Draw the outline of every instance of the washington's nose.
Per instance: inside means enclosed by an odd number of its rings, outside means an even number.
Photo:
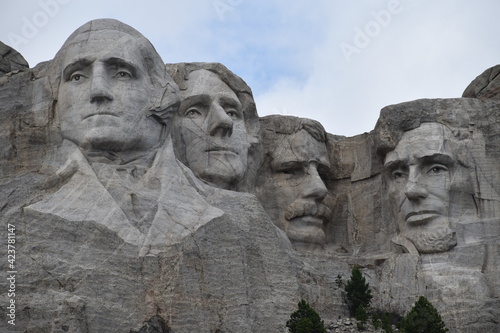
[[[103,72],[96,69],[93,74],[92,79],[90,94],[91,103],[100,103],[113,100],[113,97],[108,80]],[[123,92],[126,93],[128,92]]]
[[[209,134],[212,136],[219,136],[223,137],[232,135],[233,123],[232,119],[229,117],[225,111],[219,104],[216,103],[211,106],[209,116]]]
[[[316,166],[309,167],[304,186],[305,187],[301,195],[305,198],[311,198],[318,202],[322,201],[328,193],[328,191],[324,182],[321,178],[317,171]]]

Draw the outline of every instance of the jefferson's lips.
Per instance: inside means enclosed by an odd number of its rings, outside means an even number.
[[[206,152],[228,152],[232,153],[237,154],[237,153],[236,149],[225,147],[218,146],[214,146],[207,149]]]
[[[441,215],[441,213],[437,211],[433,210],[421,210],[423,211],[412,212],[408,213],[405,217],[406,222],[411,223],[421,222],[425,222],[425,221]]]

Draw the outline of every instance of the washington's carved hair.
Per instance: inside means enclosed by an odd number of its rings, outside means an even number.
[[[53,97],[57,101],[58,92],[61,81],[63,66],[68,48],[73,45],[78,44],[85,43],[91,33],[106,33],[107,31],[118,32],[124,35],[131,36],[137,44],[145,68],[148,74],[152,88],[150,95],[150,105],[149,110],[152,111],[151,115],[155,116],[159,121],[165,124],[171,117],[173,112],[177,110],[180,103],[180,99],[178,95],[178,88],[170,76],[166,73],[164,63],[162,59],[148,39],[144,37],[141,33],[128,25],[113,19],[97,19],[86,23],[73,32],[65,42],[52,61],[50,65],[49,74]]]

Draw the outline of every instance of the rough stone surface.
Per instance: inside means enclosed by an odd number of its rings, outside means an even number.
[[[142,34],[116,20],[95,20],[81,27],[70,37],[54,60],[0,77],[0,221],[4,242],[8,242],[8,229],[15,227],[15,268],[5,259],[0,262],[0,289],[7,291],[11,286],[7,273],[15,275],[15,296],[0,292],[0,332],[43,332],[285,332],[285,323],[301,298],[306,300],[324,319],[329,332],[357,332],[356,322],[348,318],[344,292],[335,281],[339,275],[346,282],[353,267],[358,265],[372,288],[372,308],[404,315],[422,294],[437,308],[451,332],[496,332],[500,324],[500,107],[495,90],[498,70],[494,67],[475,79],[462,98],[417,100],[384,107],[373,131],[348,138],[326,133],[318,122],[293,117],[275,116],[258,119],[250,88],[221,64],[172,64],[166,65]],[[227,152],[217,162],[177,128],[187,121],[183,130],[200,121],[196,134],[203,145],[232,144],[230,133],[238,134],[247,160],[235,165]],[[188,147],[196,147],[193,157],[207,164],[208,178],[187,156]],[[186,104],[192,96],[209,102],[186,116],[187,111],[200,103]],[[15,327],[8,323],[10,300],[15,300]],[[95,61],[75,62],[73,56],[95,56]],[[209,106],[204,120],[189,118]]]
[[[486,70],[480,75],[470,83],[470,84],[465,90],[462,97],[472,98],[489,99],[487,98],[500,99],[500,65],[497,65]]]
[[[15,71],[17,71],[29,68],[29,64],[27,62],[20,53],[19,53],[14,49],[4,43],[0,42],[0,76]]]

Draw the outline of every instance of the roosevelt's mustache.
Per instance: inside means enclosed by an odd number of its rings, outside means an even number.
[[[324,219],[328,218],[332,213],[330,209],[322,203],[310,202],[306,202],[296,201],[291,204],[285,211],[285,218],[288,220],[298,217],[305,216],[311,216],[319,218]]]

